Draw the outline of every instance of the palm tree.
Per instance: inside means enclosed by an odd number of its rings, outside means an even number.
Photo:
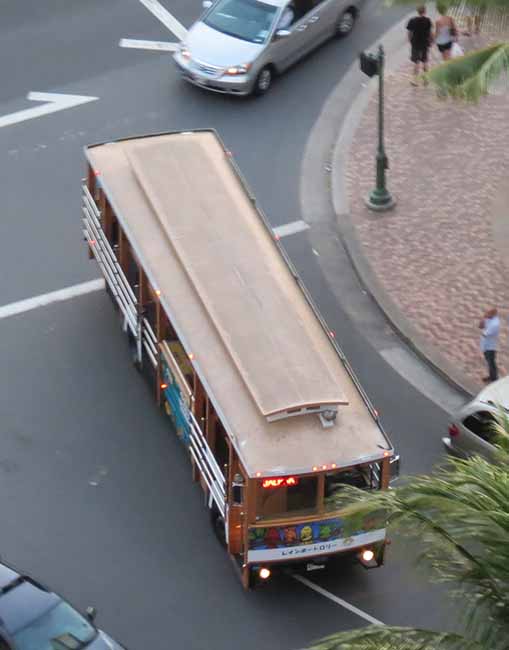
[[[500,42],[481,49],[472,51],[464,56],[450,60],[430,71],[427,76],[438,88],[441,95],[447,95],[471,101],[478,101],[502,75],[509,72],[509,42]],[[474,15],[479,17],[490,11],[498,12],[500,17],[507,17],[509,13],[509,0],[468,0],[467,3]],[[448,8],[458,11],[465,3],[461,0],[440,0],[441,4]],[[385,0],[390,4],[415,4],[415,0]]]
[[[448,94],[454,97],[471,101],[478,101],[482,96],[487,94],[491,86],[505,73],[509,72],[509,42],[500,42],[482,49],[472,51],[461,57],[451,59],[431,70],[426,76],[437,86],[442,95]]]
[[[431,475],[413,478],[394,490],[366,494],[356,488],[344,487],[334,498],[339,506],[355,502],[344,509],[352,524],[369,513],[382,510],[386,513],[388,527],[402,535],[416,537],[422,550],[418,560],[429,565],[436,580],[451,585],[451,596],[461,598],[459,610],[463,616],[464,635],[401,627],[377,626],[336,634],[313,645],[312,650],[509,650],[509,416],[501,410],[494,428],[499,449],[497,463],[493,465],[478,457],[468,460],[450,459]]]

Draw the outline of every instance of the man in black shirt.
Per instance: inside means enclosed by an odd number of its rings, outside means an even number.
[[[426,15],[426,10],[425,6],[418,6],[417,11],[418,15],[410,19],[407,25],[407,30],[409,39],[411,46],[411,60],[414,64],[414,77],[411,81],[412,85],[417,85],[417,76],[419,72],[420,63],[424,73],[428,68],[428,53],[432,39],[432,22]]]

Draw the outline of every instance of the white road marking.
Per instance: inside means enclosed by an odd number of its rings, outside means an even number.
[[[380,354],[389,365],[417,390],[448,413],[452,414],[465,404],[466,398],[455,390],[448,387],[444,387],[444,382],[437,374],[426,365],[421,363],[416,363],[416,357],[413,352],[402,346],[395,346],[378,350]]]
[[[305,222],[301,220],[299,220],[273,228],[273,232],[279,237],[284,237],[290,235],[309,229],[309,225]]]
[[[103,278],[94,280],[75,285],[59,290],[27,299],[5,305],[0,308],[0,319],[6,318],[29,311],[57,302],[69,300],[77,296],[83,295],[103,289],[105,285]]]
[[[99,97],[50,93],[30,92],[27,96],[28,100],[33,101],[46,102],[40,106],[19,111],[0,117],[0,128],[35,118],[97,100]]]
[[[133,39],[126,39],[124,38],[120,40],[119,45],[121,47],[128,48],[149,50],[160,51],[176,51],[179,45],[178,43],[170,42],[153,41]]]
[[[169,12],[156,0],[139,0],[144,6],[168,28],[181,42],[187,36],[187,29]]]
[[[297,574],[293,574],[293,578],[300,582],[309,588],[339,605],[374,625],[385,625],[384,623],[335,595],[312,582],[303,576]]]

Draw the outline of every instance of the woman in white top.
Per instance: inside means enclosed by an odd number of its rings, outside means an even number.
[[[447,15],[447,6],[442,3],[437,3],[437,9],[440,15],[435,24],[435,31],[434,40],[442,56],[443,60],[448,60],[451,55],[451,48],[457,37],[457,28],[453,18]]]

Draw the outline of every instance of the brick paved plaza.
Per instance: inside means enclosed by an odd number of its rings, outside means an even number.
[[[389,213],[375,214],[365,207],[364,198],[374,186],[377,96],[373,95],[353,140],[347,172],[352,218],[362,249],[383,287],[422,336],[465,377],[480,387],[485,365],[480,353],[478,321],[485,308],[497,305],[503,318],[499,363],[502,373],[509,365],[509,231],[509,107],[507,95],[502,92],[485,98],[477,105],[468,105],[457,101],[440,99],[433,88],[410,86],[411,67],[409,63],[386,77],[386,143],[390,164],[387,184],[397,200],[397,207]],[[473,39],[463,38],[462,45],[478,46]],[[439,63],[434,47],[433,64]]]

